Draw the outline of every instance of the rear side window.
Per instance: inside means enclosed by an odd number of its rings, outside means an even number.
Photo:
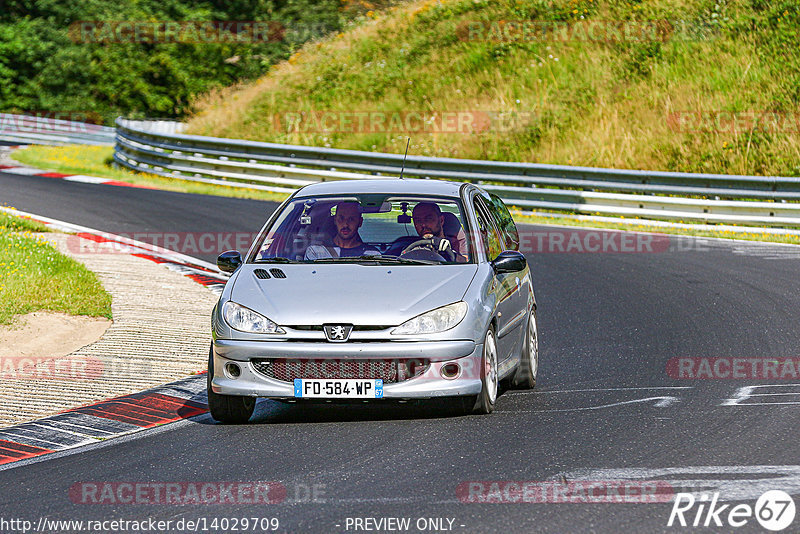
[[[490,194],[489,208],[492,216],[496,224],[502,235],[504,242],[504,248],[507,250],[519,250],[519,233],[511,215],[507,207],[499,197],[493,194]]]
[[[489,260],[494,260],[503,250],[503,244],[490,215],[489,210],[482,198],[476,196],[474,200],[474,206],[479,228],[479,245],[484,249]]]

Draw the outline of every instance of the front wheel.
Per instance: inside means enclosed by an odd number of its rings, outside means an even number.
[[[252,397],[226,395],[214,393],[212,389],[212,382],[214,374],[213,359],[213,348],[211,348],[209,356],[207,379],[207,393],[209,410],[212,418],[223,423],[239,424],[248,422],[254,411],[256,398]]]
[[[462,406],[465,413],[484,414],[490,414],[494,409],[499,388],[497,362],[497,348],[493,329],[491,326],[486,334],[480,370],[482,386],[481,393],[476,397],[467,397],[462,399]]]

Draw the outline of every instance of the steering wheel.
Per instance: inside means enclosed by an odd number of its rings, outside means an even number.
[[[438,257],[445,261],[455,261],[455,255],[451,248],[445,251],[438,250],[433,243],[433,239],[421,239],[413,242],[403,249],[400,256],[405,256],[417,250],[422,250],[429,251]]]

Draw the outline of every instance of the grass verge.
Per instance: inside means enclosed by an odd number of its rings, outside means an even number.
[[[79,174],[107,178],[136,185],[152,187],[164,190],[188,193],[263,200],[282,202],[288,195],[252,189],[229,187],[168,178],[152,174],[134,172],[112,167],[113,147],[73,145],[64,147],[32,146],[13,152],[13,158],[20,163],[34,167],[67,174]]]
[[[47,230],[39,223],[0,213],[0,325],[9,325],[15,316],[41,310],[47,310],[76,315],[111,318],[111,296],[102,286],[95,274],[73,259],[61,254],[41,237],[33,233]]]

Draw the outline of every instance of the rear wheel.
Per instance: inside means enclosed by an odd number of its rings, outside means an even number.
[[[256,398],[252,397],[225,395],[214,393],[211,386],[214,374],[213,357],[213,349],[210,349],[207,378],[207,390],[209,410],[212,417],[216,420],[225,423],[239,424],[247,422],[254,412]]]
[[[538,327],[536,309],[532,308],[529,314],[529,318],[525,335],[525,343],[519,366],[514,376],[513,383],[515,387],[526,389],[533,389],[536,385],[536,380],[538,369],[539,352],[538,337]]]

